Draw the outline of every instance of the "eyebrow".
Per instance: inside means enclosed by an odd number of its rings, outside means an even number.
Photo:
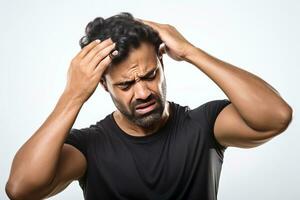
[[[152,74],[154,72],[158,70],[159,66],[159,65],[157,66],[153,69],[152,69],[145,74],[146,75],[139,76],[140,79],[142,79],[146,78]],[[133,80],[128,80],[120,81],[116,83],[112,84],[114,85],[118,85],[116,86],[120,85],[131,84],[135,82],[134,78]]]

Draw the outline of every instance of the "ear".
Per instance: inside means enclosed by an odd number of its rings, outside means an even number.
[[[167,51],[165,43],[161,43],[159,47],[159,53],[161,56],[166,53],[166,49]]]
[[[159,60],[161,63],[163,69],[164,69],[163,58],[163,54],[167,53],[166,52],[166,45],[163,43],[162,43],[159,48],[158,56]]]
[[[163,69],[164,69],[163,58],[163,53],[162,55],[159,51],[158,53],[158,57],[159,61],[161,64]]]
[[[162,69],[164,69],[163,59],[162,55],[160,58],[159,56],[159,60],[162,66]]]
[[[106,84],[106,80],[103,76],[103,78],[101,78],[100,82],[105,91],[108,92],[107,83]]]

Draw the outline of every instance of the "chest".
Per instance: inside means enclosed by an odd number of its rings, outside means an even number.
[[[111,190],[114,194],[118,194],[122,196],[139,196],[149,194],[153,194],[153,190],[157,194],[174,194],[179,191],[182,186],[190,184],[193,177],[200,173],[205,174],[208,153],[206,139],[204,134],[201,129],[190,128],[186,129],[182,127],[181,129],[172,130],[156,140],[149,142],[136,143],[125,140],[119,137],[107,137],[98,139],[102,141],[94,141],[89,150],[87,180],[100,181],[99,185],[105,185],[106,190]]]

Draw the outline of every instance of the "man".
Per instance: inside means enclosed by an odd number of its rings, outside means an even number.
[[[97,18],[86,26],[86,36],[80,40],[82,49],[71,62],[66,87],[55,108],[46,121],[20,149],[14,158],[9,179],[6,186],[6,192],[11,199],[39,199],[59,193],[74,180],[79,180],[85,199],[195,199],[216,200],[224,150],[230,146],[245,148],[251,148],[263,144],[286,129],[292,118],[292,109],[271,86],[255,75],[217,59],[191,44],[172,26],[133,18],[128,12],[107,19]],[[184,60],[192,64],[214,81],[224,92],[230,100],[217,100],[206,103],[193,110],[166,100],[166,83],[164,75],[163,53],[178,61]],[[74,122],[81,108],[97,88],[99,82],[111,96],[117,110],[100,121],[84,129],[71,129]]]

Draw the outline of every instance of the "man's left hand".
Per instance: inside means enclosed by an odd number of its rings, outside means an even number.
[[[160,52],[162,53],[166,53],[172,58],[175,60],[180,61],[184,60],[192,49],[195,48],[192,44],[188,41],[178,32],[176,28],[168,24],[162,24],[146,20],[136,19],[151,27],[158,32],[160,37],[164,43],[165,44],[160,47]]]

